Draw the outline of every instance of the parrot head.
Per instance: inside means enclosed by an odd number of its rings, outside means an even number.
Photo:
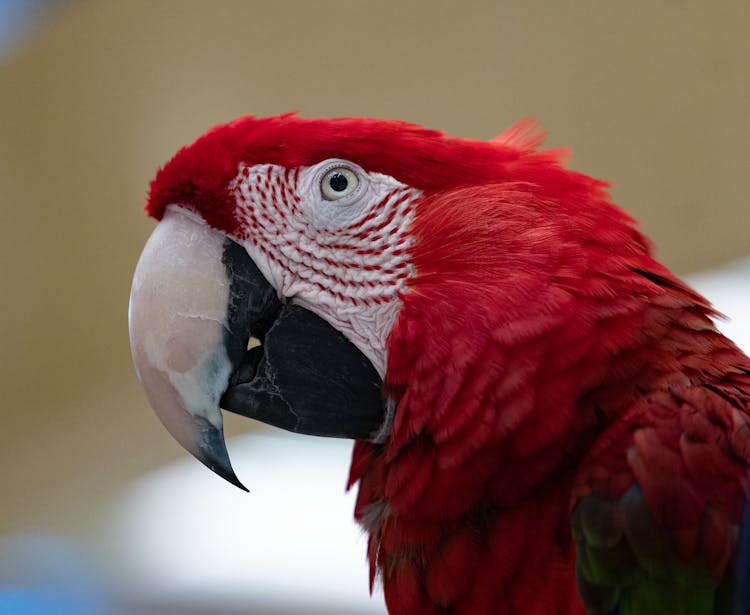
[[[456,398],[460,377],[483,350],[485,338],[511,335],[504,326],[513,322],[513,336],[549,326],[550,315],[571,313],[567,295],[550,291],[549,279],[579,279],[597,261],[596,251],[584,256],[579,243],[596,236],[599,244],[644,245],[628,217],[614,206],[590,207],[591,202],[606,202],[604,184],[561,167],[561,150],[534,151],[542,138],[530,122],[521,123],[489,142],[454,138],[404,122],[368,119],[303,119],[293,114],[266,118],[245,117],[217,127],[177,153],[154,177],[146,209],[159,222],[142,253],[133,281],[129,313],[131,346],[137,373],[155,413],[180,444],[211,469],[238,486],[223,439],[222,408],[295,432],[393,444],[432,425],[434,434],[456,431],[441,413]]]

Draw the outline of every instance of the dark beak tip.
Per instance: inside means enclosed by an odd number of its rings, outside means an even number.
[[[236,475],[231,465],[223,463],[218,460],[214,457],[205,454],[205,452],[199,459],[205,466],[217,475],[233,485],[246,492],[250,491],[239,479]]]
[[[198,450],[196,456],[202,463],[216,474],[245,492],[250,492],[240,481],[233,470],[224,439],[223,430],[214,426],[202,417],[195,417],[194,423],[199,436]]]
[[[214,466],[209,466],[210,469],[224,479],[233,485],[237,487],[243,491],[249,493],[249,489],[242,483],[231,468],[221,468]]]

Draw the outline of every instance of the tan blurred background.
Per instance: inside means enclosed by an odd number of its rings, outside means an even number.
[[[750,254],[750,10],[747,0],[615,2],[455,2],[129,1],[70,1],[56,4],[0,62],[0,389],[3,401],[0,426],[0,534],[41,529],[92,542],[112,497],[129,481],[183,454],[152,416],[133,376],[127,340],[127,305],[131,273],[153,224],[142,212],[146,189],[158,165],[210,126],[247,113],[266,115],[298,109],[304,115],[363,115],[406,119],[466,137],[489,138],[523,116],[537,116],[548,131],[550,145],[572,145],[575,168],[614,182],[615,199],[639,218],[667,264],[684,274]],[[253,428],[248,422],[231,421],[230,432]]]

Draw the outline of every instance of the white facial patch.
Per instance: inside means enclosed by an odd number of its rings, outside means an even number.
[[[412,240],[409,232],[414,213],[413,206],[423,193],[386,175],[366,172],[359,166],[345,160],[331,159],[309,167],[289,169],[276,165],[241,166],[230,187],[237,201],[242,228],[240,240],[261,271],[282,297],[304,306],[325,319],[344,334],[368,357],[383,378],[386,365],[385,342],[401,306],[400,293],[413,273],[410,255]]]

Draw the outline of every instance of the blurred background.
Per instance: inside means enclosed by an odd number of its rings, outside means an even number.
[[[384,613],[380,594],[368,598],[364,539],[350,521],[354,496],[344,493],[351,443],[294,437],[227,416],[235,469],[253,493],[245,495],[211,475],[174,443],[150,411],[133,374],[127,338],[127,306],[132,270],[154,224],[141,212],[148,184],[158,166],[212,125],[249,113],[264,115],[296,110],[307,116],[357,115],[402,118],[465,137],[490,138],[521,117],[537,116],[549,133],[548,144],[574,147],[573,167],[613,182],[615,200],[640,219],[668,266],[687,276],[734,320],[723,324],[739,343],[750,349],[750,137],[750,5],[745,1],[654,0],[628,3],[515,1],[499,2],[232,1],[166,0],[90,1],[0,0],[0,417],[0,613],[73,613],[227,613]]]

